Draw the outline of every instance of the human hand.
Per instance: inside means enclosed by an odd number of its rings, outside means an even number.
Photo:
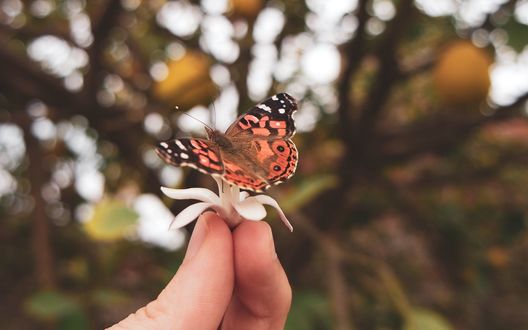
[[[266,222],[244,221],[232,232],[219,216],[211,212],[205,212],[199,219],[194,230],[183,262],[174,277],[156,299],[115,325],[110,329],[280,329],[284,327],[291,300],[291,289],[284,271],[276,255],[271,230]]]

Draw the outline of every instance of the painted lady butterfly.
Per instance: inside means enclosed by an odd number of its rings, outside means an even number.
[[[221,177],[226,181],[243,189],[259,192],[268,188],[273,184],[278,184],[288,179],[294,174],[298,159],[298,154],[295,144],[289,139],[296,133],[292,115],[297,109],[296,99],[285,93],[279,93],[257,105],[241,116],[223,133],[206,127],[208,139],[187,138],[171,140],[159,143],[156,150],[157,154],[167,163],[178,166],[188,166],[208,174]]]

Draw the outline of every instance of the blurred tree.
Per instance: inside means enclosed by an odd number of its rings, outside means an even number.
[[[3,0],[0,4],[0,243],[2,248],[0,282],[0,323],[10,328],[101,328],[120,319],[155,296],[179,266],[184,234],[165,230],[171,215],[159,198],[159,185],[180,186],[212,185],[206,176],[164,165],[152,151],[156,142],[203,126],[171,108],[177,105],[201,120],[225,127],[239,113],[273,92],[286,91],[301,101],[296,119],[300,160],[297,176],[274,191],[297,230],[293,235],[276,228],[277,248],[295,291],[288,329],[523,329],[528,327],[525,258],[528,252],[527,199],[528,176],[524,168],[528,158],[527,85],[528,3],[524,1],[453,1],[403,0],[165,1]],[[171,211],[176,214],[186,203],[172,202]],[[212,99],[218,114],[211,115]]]

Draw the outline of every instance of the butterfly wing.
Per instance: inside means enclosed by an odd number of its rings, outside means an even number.
[[[215,174],[222,175],[224,172],[224,166],[217,148],[212,141],[201,139],[186,138],[182,139],[178,139],[170,140],[159,143],[156,149],[156,153],[166,162],[172,165],[179,166],[188,166],[199,170],[204,173],[215,175]]]
[[[223,177],[224,180],[239,187],[243,189],[249,190],[257,192],[261,192],[266,189],[271,185],[263,178],[257,175],[254,171],[250,170],[242,163],[238,160],[231,159],[227,153],[224,159],[224,165],[225,171]]]
[[[297,105],[295,99],[286,93],[279,93],[253,107],[246,113],[241,115],[226,131],[226,135],[234,138],[241,135],[252,136],[260,138],[291,138],[295,133],[295,127],[292,115],[297,109]]]
[[[272,184],[278,184],[288,179],[294,174],[298,159],[298,153],[294,143],[289,138],[295,134],[295,128],[292,116],[297,109],[297,105],[294,98],[285,93],[275,95],[252,108],[247,113],[240,116],[227,130],[226,134],[236,146],[241,146],[236,154],[226,153],[222,155],[225,167],[224,178],[228,181],[249,190],[260,191],[267,188]]]

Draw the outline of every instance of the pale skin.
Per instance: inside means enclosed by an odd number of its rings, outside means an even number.
[[[184,261],[172,279],[156,299],[110,328],[114,330],[123,329],[283,329],[291,303],[291,288],[285,273],[276,255],[271,229],[267,223],[244,221],[232,231],[220,217],[210,211],[200,217],[191,237]]]

